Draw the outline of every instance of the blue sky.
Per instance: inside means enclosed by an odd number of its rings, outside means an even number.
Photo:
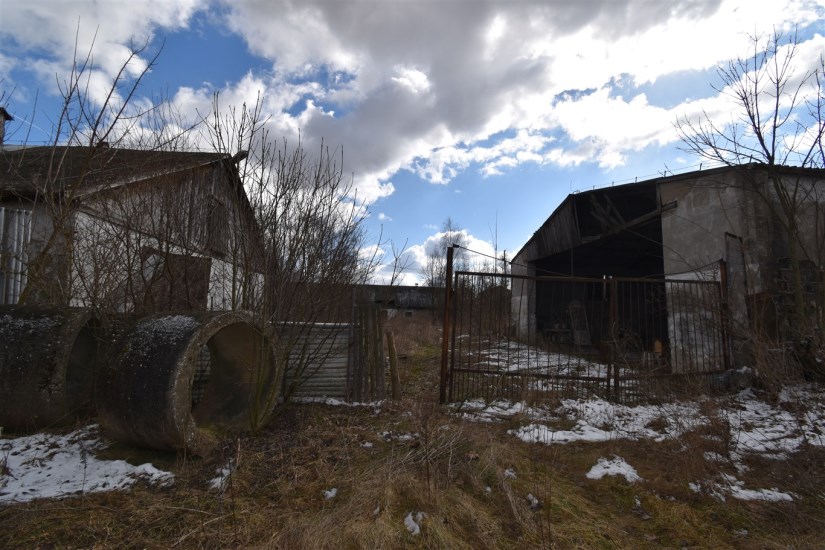
[[[732,104],[713,90],[715,67],[749,51],[749,35],[796,29],[799,37],[798,70],[812,69],[825,49],[825,0],[589,0],[585,1],[485,0],[198,1],[194,0],[23,1],[0,0],[0,93],[7,92],[3,102],[15,117],[9,142],[24,140],[30,123],[29,143],[47,141],[60,104],[54,80],[70,71],[73,50],[94,52],[93,87],[103,88],[123,62],[128,44],[148,41],[147,54],[163,50],[138,94],[146,98],[163,91],[185,116],[208,112],[213,93],[220,92],[224,105],[252,104],[260,92],[272,135],[301,140],[310,150],[321,142],[344,148],[345,172],[353,174],[359,197],[369,202],[370,216],[365,223],[373,243],[380,235],[400,246],[407,242],[411,263],[405,282],[416,282],[425,255],[435,246],[440,228],[447,216],[466,231],[471,247],[490,254],[496,237],[499,250],[517,251],[569,192],[699,167],[698,160],[678,150],[675,119],[704,112],[716,121],[730,120]]]

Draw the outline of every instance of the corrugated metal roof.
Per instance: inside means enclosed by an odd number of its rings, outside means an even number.
[[[193,168],[229,158],[226,154],[210,152],[154,151],[99,147],[57,146],[53,147],[33,147],[0,151],[0,197],[11,194],[25,196],[48,192],[57,193],[73,188],[94,186],[95,189],[111,185],[136,181]]]

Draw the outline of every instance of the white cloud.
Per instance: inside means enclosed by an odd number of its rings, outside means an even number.
[[[403,255],[407,267],[399,284],[423,284],[424,278],[422,272],[430,255],[445,255],[444,240],[445,233],[441,231],[436,231],[421,242],[407,247]],[[464,249],[459,252],[467,263],[466,267],[473,269],[485,269],[492,265],[496,252],[492,243],[476,236],[465,229],[459,230]],[[392,274],[392,256],[387,246],[380,250],[384,253],[381,262],[373,278],[374,282],[381,284],[387,284]],[[438,229],[433,225],[426,225],[430,229]],[[498,258],[505,251],[499,249]],[[513,257],[510,252],[506,251],[507,257]]]
[[[95,88],[100,88],[124,60],[131,37],[140,40],[186,27],[197,9],[212,10],[216,22],[242,37],[251,51],[273,63],[271,72],[250,74],[222,87],[180,88],[173,95],[185,113],[207,110],[213,93],[219,90],[225,106],[252,102],[261,92],[271,134],[301,141],[312,152],[324,142],[334,148],[343,145],[345,173],[352,173],[356,196],[369,204],[394,193],[393,176],[404,168],[433,183],[445,184],[472,166],[490,178],[527,163],[573,166],[592,161],[607,169],[624,163],[629,152],[676,140],[672,125],[678,115],[706,106],[724,113],[726,105],[710,97],[663,108],[643,93],[629,94],[627,99],[611,95],[611,86],[619,77],[636,86],[682,71],[702,71],[747,51],[749,34],[809,25],[824,18],[822,0],[685,0],[679,3],[642,0],[597,0],[586,2],[422,2],[225,0],[217,7],[192,0],[161,2],[48,1],[15,4],[4,9],[2,35],[19,45],[23,59],[13,59],[15,68],[27,63],[48,84],[69,68],[77,31],[78,52],[86,52],[95,37]],[[815,61],[823,43],[815,40],[801,45],[799,61],[806,66]],[[0,70],[9,71],[8,53],[3,55]],[[138,71],[147,60],[142,56],[131,72]],[[563,91],[578,92],[559,101]]]
[[[3,24],[0,28],[0,38],[11,39],[19,49],[17,53],[24,58],[17,63],[30,62],[45,55],[55,64],[43,80],[44,84],[55,87],[55,74],[63,76],[67,73],[76,54],[79,64],[88,56],[99,74],[94,74],[92,95],[102,93],[98,88],[105,89],[130,55],[130,45],[139,48],[154,37],[159,30],[171,31],[185,27],[200,4],[197,0],[144,1],[138,2],[94,2],[74,0],[43,0],[35,2],[17,2],[4,4],[2,11]],[[133,77],[146,68],[148,62],[147,53],[139,55],[126,68],[127,75]]]
[[[232,27],[245,38],[253,50],[273,60],[280,69],[306,75],[321,66],[350,75],[346,85],[329,91],[321,100],[342,101],[346,112],[332,117],[321,110],[307,111],[300,121],[303,132],[347,144],[350,165],[370,199],[388,195],[392,189],[380,186],[404,167],[433,183],[446,183],[470,166],[478,165],[482,175],[495,176],[524,163],[554,163],[567,166],[594,160],[606,169],[623,163],[628,152],[677,139],[672,126],[679,109],[653,106],[642,93],[628,100],[609,96],[609,82],[625,73],[638,85],[677,71],[703,70],[744,51],[748,33],[807,24],[821,17],[821,7],[808,0],[749,2],[742,0],[654,3],[629,0],[622,2],[553,3],[454,2],[438,5],[419,2],[322,2],[286,3],[238,2],[230,5]],[[560,91],[589,89],[596,91],[573,100],[553,104]],[[550,146],[550,135],[561,130],[569,143]],[[497,133],[510,130],[516,137],[489,139]]]
[[[391,217],[386,215],[386,214],[382,212],[378,214],[378,219],[382,221],[392,221],[392,219]]]

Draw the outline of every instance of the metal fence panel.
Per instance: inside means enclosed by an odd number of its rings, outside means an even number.
[[[707,381],[727,367],[727,353],[721,288],[718,282],[653,279],[531,277],[458,271],[455,275],[450,327],[449,400],[484,399],[542,399],[552,397],[581,397],[594,395],[619,401],[663,398],[665,392],[686,385],[694,378]]]
[[[6,208],[0,207],[0,304],[16,304],[27,281],[27,250],[31,232],[31,212],[27,210]]]

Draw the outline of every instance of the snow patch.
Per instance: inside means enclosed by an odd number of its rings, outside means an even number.
[[[226,489],[228,487],[231,476],[235,469],[234,465],[231,459],[224,468],[219,468],[216,472],[217,476],[209,481],[208,485],[210,489],[215,490],[222,494]]]
[[[596,480],[602,478],[606,475],[611,476],[623,476],[630,483],[634,483],[642,480],[635,469],[622,458],[615,455],[613,459],[599,458],[596,465],[594,465],[586,475],[587,478]]]
[[[418,536],[420,533],[420,526],[423,519],[427,517],[426,513],[422,512],[409,512],[404,519],[404,524],[412,536]]]
[[[723,479],[729,484],[727,489],[731,496],[740,500],[746,500],[751,501],[756,500],[776,502],[793,502],[793,495],[780,491],[776,488],[768,489],[745,489],[743,482],[729,475],[723,474]]]
[[[380,408],[384,405],[384,400],[369,402],[348,402],[333,398],[327,397],[295,397],[291,400],[296,403],[309,404],[322,404],[330,406],[351,407],[372,408],[376,410],[376,413],[380,412]]]
[[[41,498],[63,498],[97,492],[129,489],[140,481],[159,487],[167,487],[174,484],[174,475],[156,468],[150,463],[134,466],[122,460],[101,460],[96,457],[96,452],[105,449],[106,445],[101,438],[98,426],[92,425],[65,435],[39,434],[12,439],[0,440],[0,455],[5,461],[5,470],[0,477],[0,504],[29,501]]]

